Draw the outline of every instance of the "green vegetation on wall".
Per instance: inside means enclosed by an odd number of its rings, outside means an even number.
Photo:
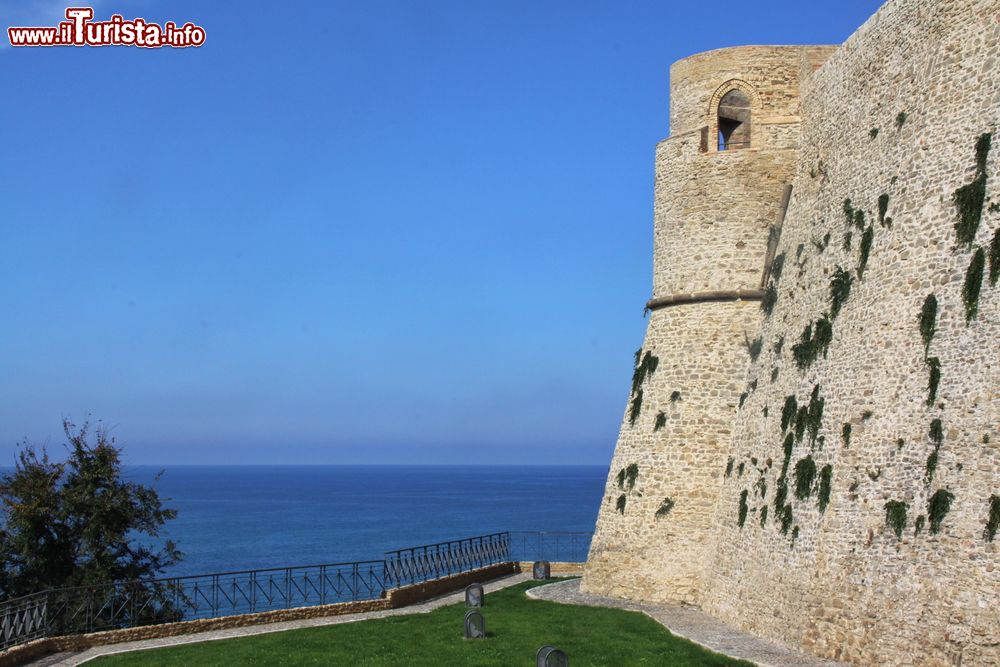
[[[791,504],[786,504],[782,509],[780,517],[781,517],[781,530],[782,534],[787,534],[793,522],[793,509]]]
[[[914,532],[914,536],[918,535],[923,529],[925,525],[926,519],[925,515],[919,515],[915,521]]]
[[[919,327],[921,335],[925,348],[925,357],[928,353],[931,342],[936,331],[936,327],[938,308],[938,304],[936,296],[932,293],[927,296],[923,304],[919,318]]]
[[[739,507],[738,524],[741,529],[743,528],[748,512],[748,506],[747,502],[748,494],[748,490],[742,490],[740,497]]]
[[[782,410],[781,422],[781,428],[784,433],[792,424],[797,412],[797,398],[793,395],[787,396]]]
[[[932,407],[936,399],[939,384],[941,377],[941,369],[938,357],[932,357],[927,359],[927,364],[929,369],[928,390],[928,396],[926,402],[926,406]]]
[[[1000,527],[1000,496],[996,495],[992,495],[989,500],[989,509],[986,526],[983,535],[985,540],[989,542],[993,541]]]
[[[871,224],[863,232],[860,244],[860,252],[857,269],[858,279],[861,280],[866,269],[873,240],[874,230]]]
[[[830,298],[831,302],[830,313],[830,318],[835,319],[850,295],[853,278],[849,272],[838,266],[835,270],[831,279],[830,286]]]
[[[878,197],[878,219],[881,226],[886,227],[892,227],[892,218],[886,216],[889,202],[889,195],[884,193]]]
[[[759,336],[752,341],[747,340],[745,343],[751,361],[756,361],[762,351],[763,341],[762,337]]]
[[[794,473],[795,479],[795,495],[797,499],[804,500],[810,496],[817,472],[815,463],[811,456],[807,456],[797,462]]]
[[[829,503],[832,489],[832,465],[826,465],[821,469],[819,477],[818,504],[820,512],[824,513]]]
[[[828,316],[824,315],[823,317],[805,327],[798,343],[794,344],[792,349],[793,357],[798,368],[802,371],[808,369],[820,355],[825,356],[832,339],[832,325]]]
[[[664,427],[666,423],[666,417],[665,413],[661,411],[656,415],[654,425],[654,432],[658,431]]]
[[[764,313],[766,317],[770,317],[771,314],[778,298],[778,292],[774,282],[769,282],[761,301],[761,309]]]
[[[849,423],[844,423],[842,427],[842,431],[841,435],[844,447],[847,448],[850,446],[850,443],[852,431],[852,425]]]
[[[930,530],[931,534],[938,533],[945,517],[950,510],[951,504],[955,497],[954,494],[944,489],[939,489],[930,498],[928,502],[928,514],[930,525]]]
[[[627,487],[630,490],[634,488],[638,477],[638,464],[632,463],[618,473],[618,487],[623,489]]]
[[[908,116],[906,111],[900,111],[896,118],[895,124],[897,130],[901,129],[907,120]]]
[[[989,279],[991,286],[995,286],[1000,278],[1000,227],[998,227],[994,234],[990,245],[989,264]]]
[[[985,254],[983,248],[976,248],[967,270],[962,292],[963,302],[965,306],[967,324],[977,317],[978,311],[978,305],[983,279],[985,263]]]
[[[777,254],[772,261],[770,274],[775,286],[780,281],[786,256],[784,252]]]
[[[630,426],[634,426],[640,414],[643,400],[643,392],[641,388],[638,388],[634,393],[630,404],[629,417]]]
[[[986,172],[987,160],[991,147],[992,133],[984,133],[977,139],[975,150],[976,169],[974,178],[971,182],[959,188],[954,192],[953,200],[956,205],[959,219],[955,226],[958,244],[970,248],[974,241],[980,225],[985,200],[987,177]]]
[[[903,501],[890,500],[884,504],[886,525],[890,527],[898,539],[901,539],[903,531],[907,522],[907,506]]]
[[[666,517],[670,513],[676,503],[670,498],[665,498],[662,502],[660,506],[657,510],[655,514],[655,519],[661,519]]]
[[[659,363],[659,358],[648,351],[643,356],[641,349],[635,352],[631,392],[631,399],[629,413],[630,427],[634,425],[640,415],[643,401],[643,392],[641,386],[647,379],[655,373]]]
[[[727,463],[725,471],[725,477],[730,477],[732,473],[735,461],[733,457],[729,457]]]
[[[626,504],[626,494],[622,494],[617,498],[616,505],[616,509],[619,513],[623,515],[625,510]]]
[[[653,375],[658,367],[659,358],[647,351],[639,362],[641,349],[635,356],[636,361],[632,379],[632,393],[636,392],[647,378]]]
[[[940,448],[943,443],[943,429],[941,419],[933,419],[930,425],[929,432],[929,437],[934,444],[934,448],[932,452],[928,457],[925,467],[925,483],[930,484],[933,480],[938,462]]]
[[[779,481],[786,477],[791,458],[791,457],[795,442],[794,433],[790,432],[786,435],[783,445],[784,458],[780,475]]]

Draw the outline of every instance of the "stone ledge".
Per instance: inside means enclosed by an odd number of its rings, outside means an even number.
[[[652,310],[679,305],[697,303],[743,301],[761,301],[764,295],[764,291],[760,289],[740,289],[738,290],[723,290],[689,293],[679,293],[650,299],[646,304],[646,309]]]

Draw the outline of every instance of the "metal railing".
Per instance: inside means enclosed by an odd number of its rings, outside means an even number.
[[[538,560],[585,562],[591,534],[585,533],[519,531],[492,534],[386,552],[383,560],[378,560],[250,570],[56,589],[0,602],[0,651],[40,638],[164,623],[382,598],[388,590],[506,562]]]
[[[586,562],[592,536],[590,532],[557,532],[535,531],[517,531],[511,533],[511,553],[514,561],[534,561],[545,560],[553,562],[568,562],[581,563]]]
[[[388,586],[403,586],[438,578],[491,565],[510,561],[510,533],[504,532],[435,544],[421,546],[386,552],[385,557],[385,579]]]

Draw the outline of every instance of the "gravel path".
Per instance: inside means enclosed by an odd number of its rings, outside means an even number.
[[[752,636],[737,630],[700,611],[697,607],[648,603],[591,595],[580,591],[580,579],[572,579],[530,589],[526,594],[531,598],[567,604],[608,607],[643,612],[677,635],[711,650],[732,657],[752,662],[762,667],[839,667],[844,664],[806,655]]]

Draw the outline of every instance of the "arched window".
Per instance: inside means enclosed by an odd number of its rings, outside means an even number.
[[[749,147],[751,138],[751,105],[750,100],[744,92],[738,89],[733,89],[726,93],[721,99],[718,106],[718,151],[741,149]]]

